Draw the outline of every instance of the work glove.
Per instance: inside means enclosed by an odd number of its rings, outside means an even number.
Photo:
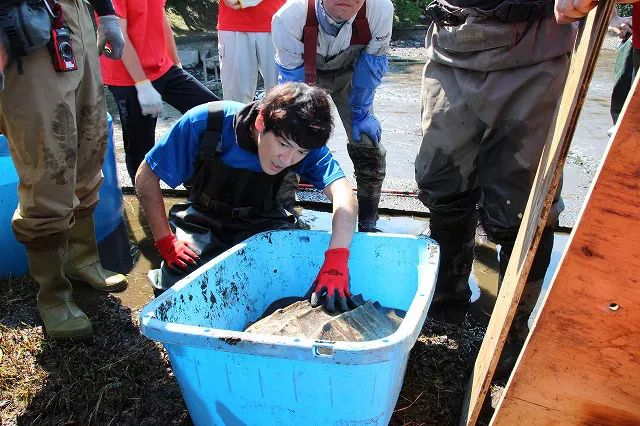
[[[97,32],[97,43],[99,55],[104,53],[107,58],[114,60],[118,60],[122,55],[124,48],[125,41],[121,30],[118,17],[113,15],[100,16]]]
[[[388,68],[388,58],[385,56],[379,56],[362,53],[354,65],[354,73],[352,79],[352,88],[349,97],[349,101],[352,112],[352,136],[355,141],[361,141],[361,134],[367,135],[373,143],[380,144],[382,130],[379,120],[370,112],[374,99],[376,89],[381,83],[382,79]]]
[[[143,115],[149,115],[156,118],[162,111],[163,103],[161,95],[158,93],[149,80],[144,80],[135,84],[138,99]]]
[[[281,66],[277,61],[276,64],[278,71],[278,84],[283,84],[289,82],[304,82],[305,80],[304,65],[300,65],[300,66],[294,69],[288,69]]]
[[[187,268],[187,264],[196,265],[199,258],[200,253],[198,249],[190,243],[183,241],[177,240],[174,234],[171,234],[155,242],[156,247],[165,261],[168,267],[175,269],[183,269]]]
[[[349,281],[348,260],[350,252],[345,248],[338,248],[336,249],[330,249],[325,252],[325,260],[316,279],[307,293],[305,297],[310,297],[310,302],[312,307],[316,307],[324,303],[325,309],[329,312],[336,312],[336,298],[339,310],[343,312],[356,308],[357,304],[352,299],[352,295],[349,290]]]
[[[380,122],[373,114],[368,111],[356,112],[354,109],[352,117],[352,136],[354,140],[361,141],[361,134],[367,135],[375,145],[380,143],[382,131]]]

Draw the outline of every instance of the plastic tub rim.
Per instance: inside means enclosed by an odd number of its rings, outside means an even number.
[[[167,323],[156,318],[155,313],[158,307],[189,283],[193,277],[199,275],[201,270],[209,267],[210,263],[218,263],[246,246],[246,241],[227,250],[180,280],[171,288],[145,306],[140,314],[140,327],[142,334],[151,339],[165,344],[186,346],[205,349],[213,349],[227,352],[269,356],[279,358],[340,363],[341,364],[370,364],[393,360],[399,347],[408,352],[416,341],[427,314],[435,286],[439,249],[438,243],[429,237],[401,234],[386,234],[382,236],[409,239],[422,239],[429,240],[430,249],[427,261],[422,265],[422,269],[433,269],[433,275],[424,270],[418,275],[432,279],[419,279],[416,294],[399,328],[392,334],[381,339],[363,342],[327,341],[284,336],[278,336],[183,324]],[[317,355],[317,348],[330,348],[331,355]],[[267,231],[255,235],[253,238],[279,231]],[[323,231],[302,231],[309,233],[328,233]],[[280,345],[286,345],[287,351],[280,351]],[[420,327],[414,328],[412,324],[420,323]]]

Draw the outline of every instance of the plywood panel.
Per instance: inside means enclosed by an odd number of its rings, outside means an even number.
[[[640,119],[640,93],[637,80],[595,182],[535,325],[494,417],[493,425],[515,425],[526,419],[529,424],[546,424],[550,421],[565,425],[640,425]]]
[[[549,137],[545,146],[533,188],[502,287],[498,296],[466,393],[460,421],[460,425],[475,425],[511,324],[552,203],[554,194],[559,184],[564,164],[591,78],[614,3],[610,0],[601,0],[595,12],[591,13],[582,24],[577,47],[572,56],[568,78]]]

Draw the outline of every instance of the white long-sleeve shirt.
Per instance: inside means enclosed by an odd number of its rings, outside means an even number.
[[[272,18],[272,33],[276,54],[276,60],[283,68],[292,69],[302,66],[304,46],[302,41],[303,31],[306,21],[308,7],[307,0],[289,0]],[[364,50],[364,52],[374,55],[382,56],[388,53],[393,21],[393,5],[390,0],[366,0],[366,15],[372,36],[371,40]],[[318,41],[317,54],[328,60],[349,48],[352,32],[352,25],[356,17],[354,16],[343,25],[336,38],[325,33],[319,24],[318,29]]]

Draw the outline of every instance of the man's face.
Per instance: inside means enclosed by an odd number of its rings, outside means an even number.
[[[323,6],[327,14],[333,19],[338,22],[343,22],[348,20],[355,16],[358,11],[364,3],[364,0],[323,0]]]
[[[309,151],[302,148],[290,139],[277,136],[272,132],[260,132],[258,139],[258,153],[261,166],[264,172],[270,175],[274,175],[280,172],[285,168],[293,165],[301,161],[307,155]]]

